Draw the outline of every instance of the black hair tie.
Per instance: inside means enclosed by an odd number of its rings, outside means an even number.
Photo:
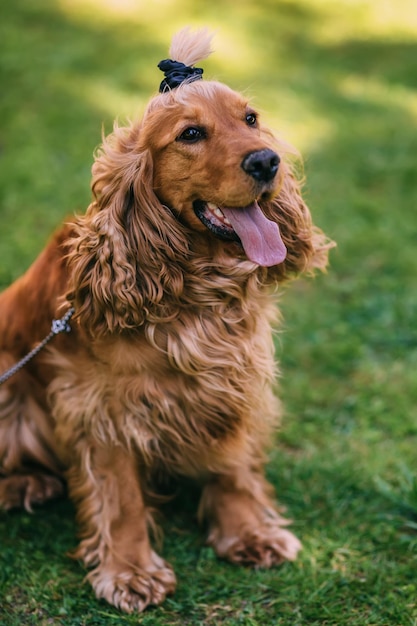
[[[158,65],[159,69],[164,72],[165,79],[161,82],[159,90],[162,93],[169,89],[175,89],[185,81],[192,82],[202,79],[203,69],[195,67],[187,66],[180,62],[167,59],[162,61]]]

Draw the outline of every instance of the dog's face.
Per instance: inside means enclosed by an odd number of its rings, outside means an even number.
[[[142,131],[146,144],[152,155],[153,167],[153,188],[159,200],[173,211],[183,223],[195,231],[208,232],[222,240],[240,242],[249,258],[262,265],[273,265],[284,261],[285,250],[276,224],[265,219],[259,204],[276,196],[280,185],[279,157],[274,148],[273,138],[261,128],[257,114],[242,96],[220,83],[199,81],[156,98],[145,116]]]

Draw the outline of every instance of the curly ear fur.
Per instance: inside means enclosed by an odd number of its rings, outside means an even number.
[[[76,235],[72,241],[69,257],[70,277],[68,299],[76,308],[76,315],[87,329],[95,336],[136,327],[149,318],[150,302],[154,313],[164,294],[170,296],[170,300],[176,300],[182,289],[182,274],[178,269],[182,258],[186,258],[189,246],[183,230],[167,208],[162,206],[152,190],[152,161],[150,153],[140,145],[140,126],[136,125],[124,128],[116,126],[112,134],[104,139],[93,166],[92,192],[95,198],[84,216],[78,218],[75,227]]]

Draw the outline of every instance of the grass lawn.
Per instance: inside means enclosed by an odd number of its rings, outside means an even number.
[[[289,285],[281,301],[285,325],[277,346],[282,372],[280,387],[285,406],[284,424],[271,454],[268,475],[294,522],[293,528],[305,546],[297,562],[272,571],[249,571],[218,561],[204,543],[195,521],[196,493],[187,489],[165,510],[163,556],[173,564],[179,583],[175,597],[139,616],[125,616],[97,599],[83,581],[84,569],[64,555],[76,544],[72,505],[65,501],[52,503],[32,515],[21,512],[0,513],[0,623],[9,626],[36,625],[87,626],[123,624],[264,626],[268,625],[417,626],[417,7],[414,0],[211,0],[16,0],[3,3],[0,13],[0,287],[5,287],[32,262],[52,230],[70,213],[84,211],[90,197],[89,182],[93,150],[100,141],[102,127],[110,132],[114,117],[138,116],[161,79],[155,65],[165,56],[171,34],[184,24],[217,28],[216,54],[204,63],[206,77],[217,77],[236,89],[249,91],[265,119],[304,154],[307,183],[305,193],[317,222],[338,243],[327,275]]]

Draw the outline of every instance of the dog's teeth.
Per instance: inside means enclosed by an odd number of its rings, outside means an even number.
[[[209,202],[208,201],[207,206],[207,207],[212,214],[214,215],[226,225],[230,227],[232,227],[231,223],[230,222],[226,217],[219,207],[213,203]]]

